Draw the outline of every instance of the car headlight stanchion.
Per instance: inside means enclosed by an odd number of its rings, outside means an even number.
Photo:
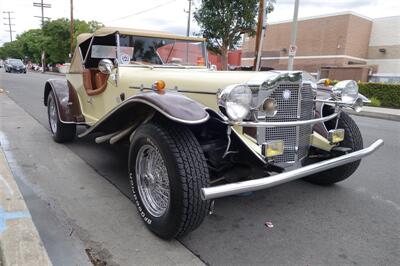
[[[252,93],[250,89],[247,85],[241,84],[237,84],[235,85],[231,85],[227,87],[222,90],[217,94],[218,100],[218,104],[225,109],[226,114],[231,120],[236,121],[241,121],[249,115],[251,108],[252,97]]]

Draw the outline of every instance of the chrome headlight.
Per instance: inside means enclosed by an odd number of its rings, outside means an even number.
[[[345,80],[337,83],[332,89],[332,93],[334,98],[340,100],[345,103],[348,104],[354,104],[358,97],[358,87],[357,83],[353,80]]]
[[[251,109],[252,93],[250,89],[247,85],[241,84],[232,85],[228,86],[218,93],[217,98],[218,96],[218,104],[224,108],[229,118],[235,121],[241,121],[247,117]]]

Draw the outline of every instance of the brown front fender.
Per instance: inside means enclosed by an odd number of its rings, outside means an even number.
[[[149,116],[155,112],[159,113],[168,119],[179,123],[191,125],[204,123],[209,119],[209,115],[204,106],[178,92],[171,92],[159,93],[152,91],[147,91],[135,95],[125,100],[78,137],[83,137],[90,133],[99,132],[114,132],[123,129],[127,124],[145,120]]]
[[[71,84],[67,80],[61,79],[51,79],[46,82],[44,92],[44,105],[47,106],[47,100],[50,93],[52,90],[55,95],[59,118],[61,122],[66,123],[84,123],[85,121],[80,108],[79,99],[75,90]]]

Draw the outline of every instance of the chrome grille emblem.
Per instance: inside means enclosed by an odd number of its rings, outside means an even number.
[[[288,100],[289,99],[291,95],[291,91],[286,89],[286,90],[283,91],[282,96],[284,100]]]

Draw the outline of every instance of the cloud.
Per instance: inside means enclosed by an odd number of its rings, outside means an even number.
[[[178,34],[186,34],[187,16],[188,1],[186,0],[143,0],[114,0],[111,2],[108,0],[74,0],[74,14],[75,18],[83,20],[96,20],[104,23],[108,26],[115,26],[137,28],[168,31]],[[400,0],[300,0],[299,18],[345,11],[352,11],[373,18],[378,17],[400,15]],[[33,17],[40,15],[40,9],[33,6],[33,0],[0,0],[0,11],[10,10],[15,11],[14,20],[16,32],[14,36],[32,28],[40,28],[40,19]],[[291,19],[293,15],[293,8],[294,0],[276,0],[275,9],[268,17],[268,21],[272,22]],[[45,15],[55,19],[62,17],[69,17],[69,0],[45,0],[44,2],[52,5],[52,9],[45,9]],[[7,22],[0,17],[0,44],[9,40],[9,35],[6,26],[2,24]],[[198,32],[198,25],[192,20],[191,29],[191,33]],[[193,9],[194,10],[199,6],[200,0],[196,0]],[[141,13],[133,17],[127,15]],[[125,16],[129,17],[123,19],[117,19]],[[145,10],[150,10],[143,13],[140,12]],[[153,7],[163,5],[156,8]]]

